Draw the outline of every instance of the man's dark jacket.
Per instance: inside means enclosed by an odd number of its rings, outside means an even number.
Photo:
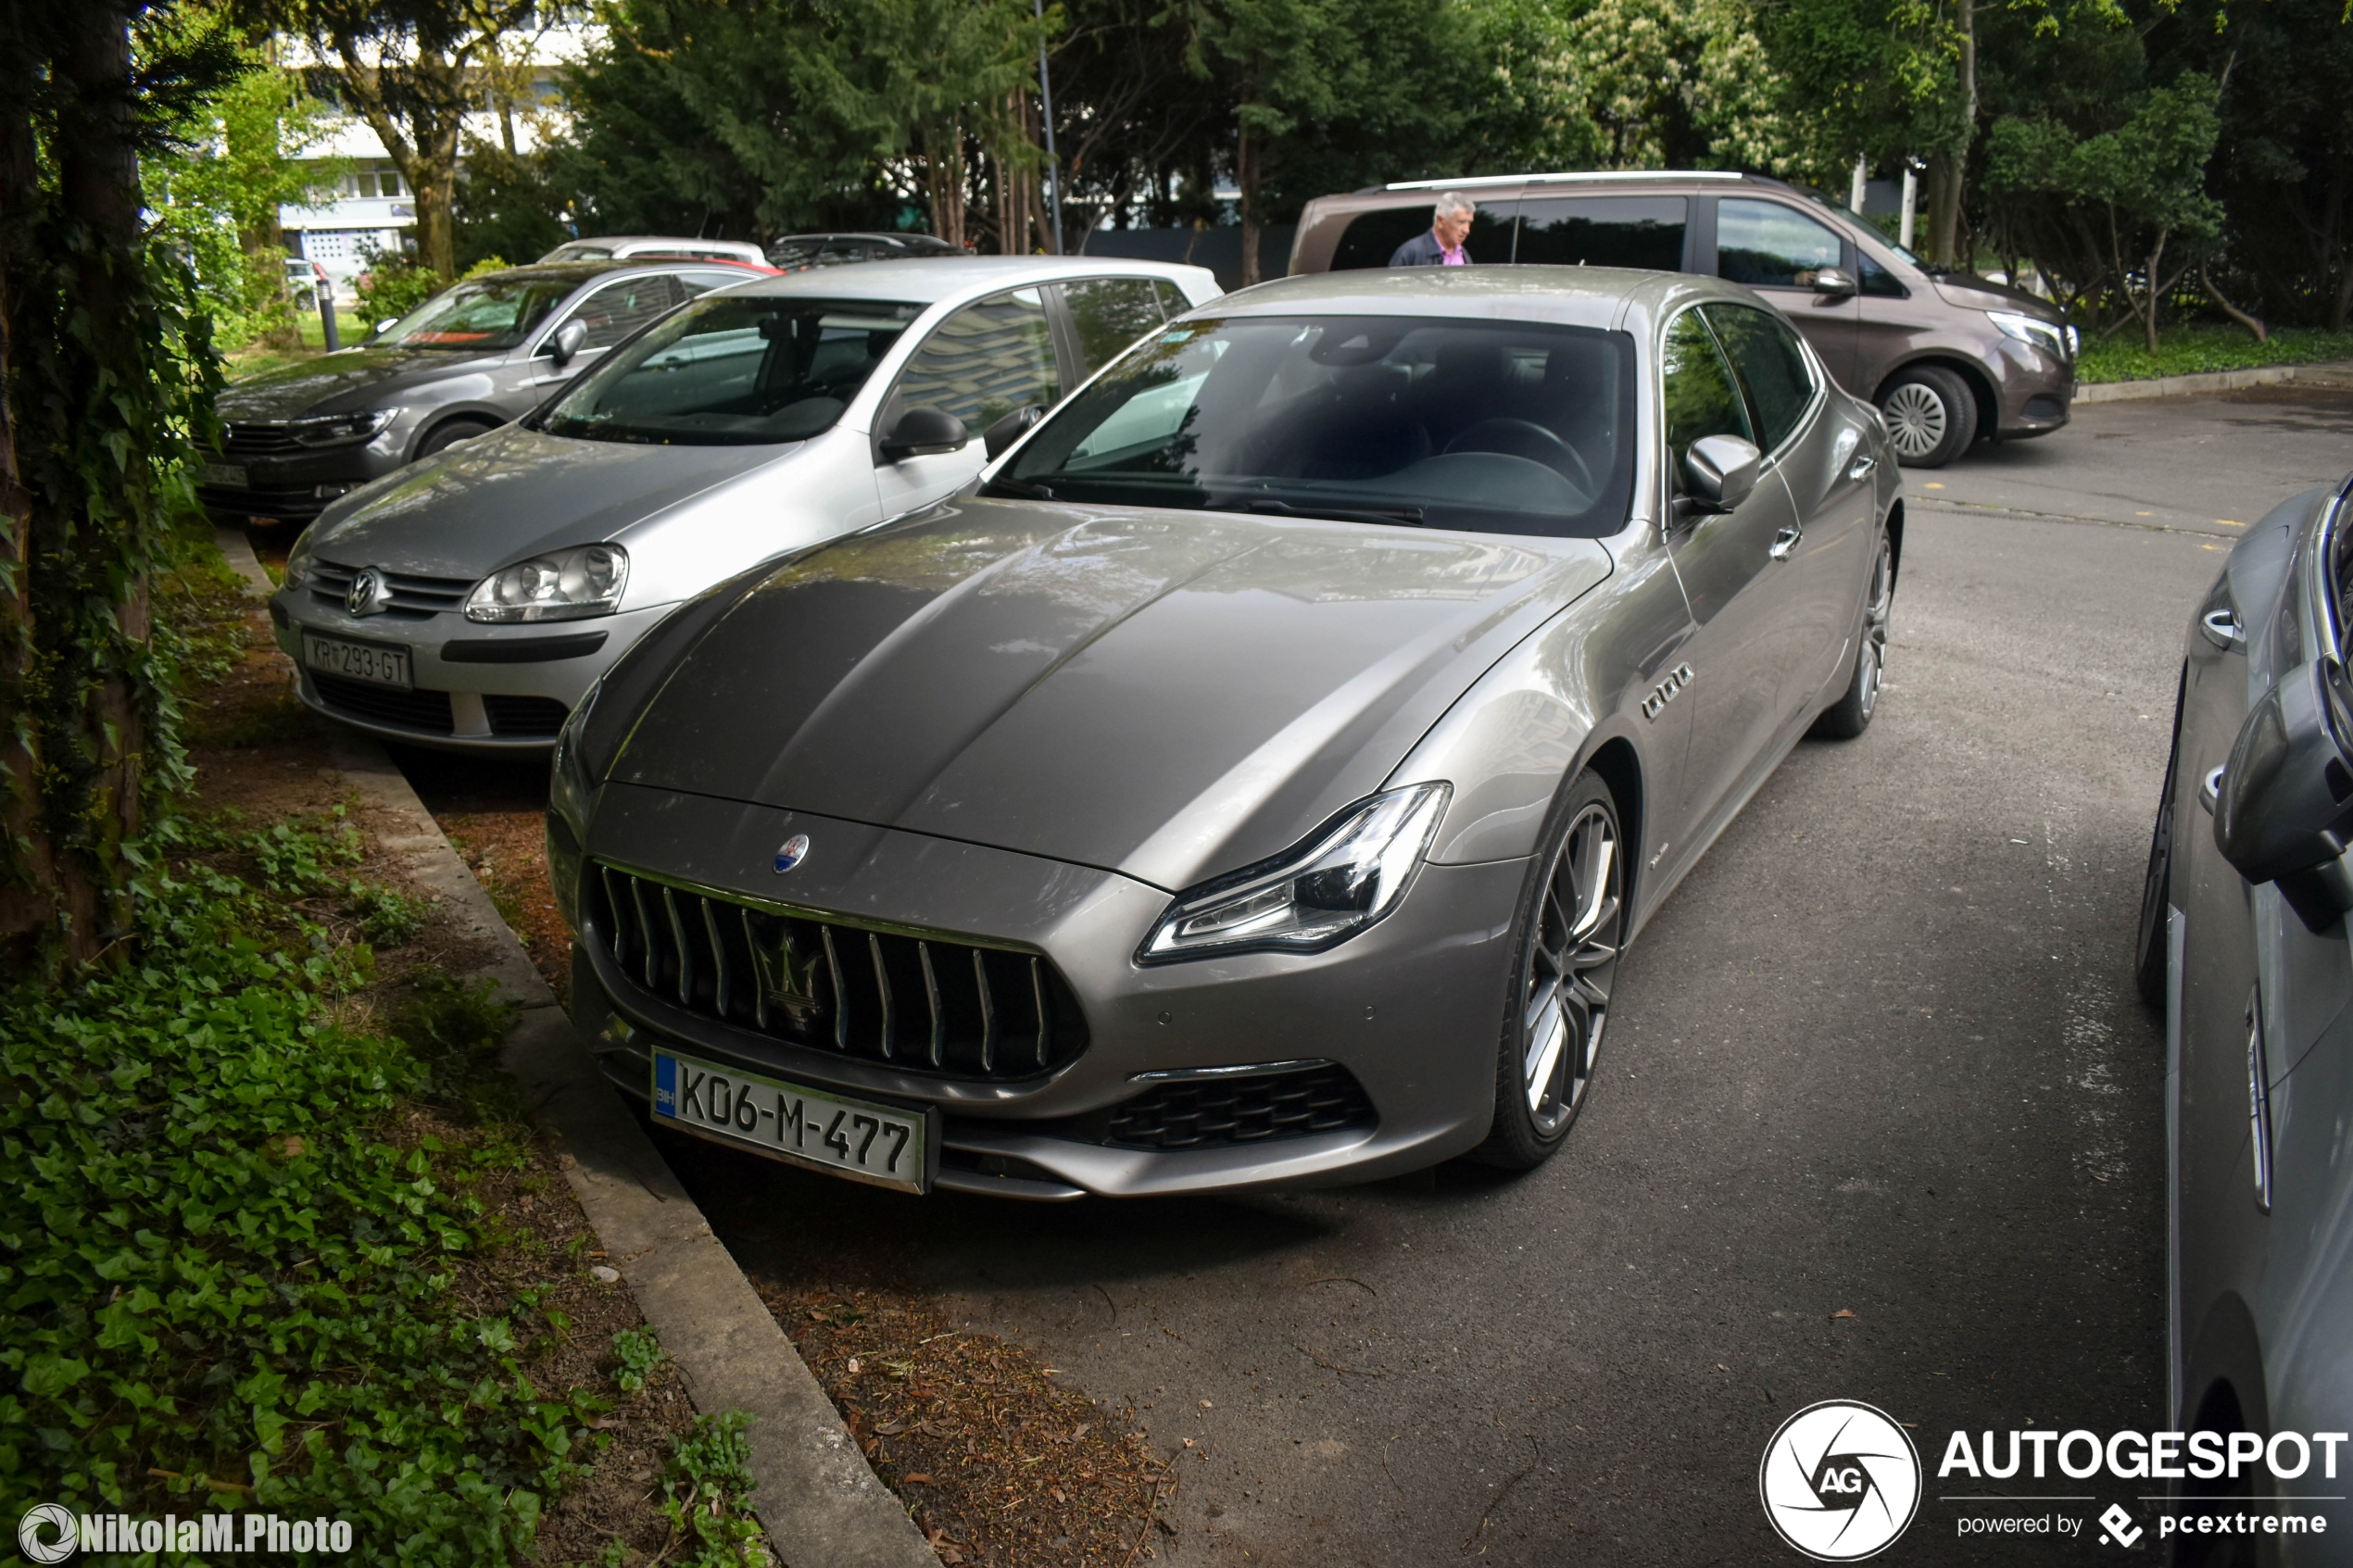
[[[1388,264],[1391,268],[1443,265],[1443,251],[1433,231],[1427,230],[1403,245],[1393,253]],[[1467,264],[1470,259],[1466,249],[1465,259]]]

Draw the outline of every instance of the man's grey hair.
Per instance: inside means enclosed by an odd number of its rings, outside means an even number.
[[[1433,220],[1453,217],[1469,218],[1475,216],[1476,208],[1472,201],[1459,193],[1449,192],[1440,194],[1434,205]]]

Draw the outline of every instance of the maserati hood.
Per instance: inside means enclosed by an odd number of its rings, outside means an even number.
[[[757,445],[666,445],[565,439],[510,424],[404,470],[363,490],[319,523],[314,547],[324,558],[350,565],[373,564],[399,572],[449,578],[478,577],[542,550],[615,538],[640,521],[797,451],[800,444]]]
[[[1424,732],[1501,654],[1610,572],[1609,554],[1594,540],[1476,536],[1303,519],[1118,509],[977,499],[843,540],[782,566],[693,643],[638,719],[609,778],[914,831],[1108,869],[1170,890],[1278,852],[1342,806],[1378,788]]]

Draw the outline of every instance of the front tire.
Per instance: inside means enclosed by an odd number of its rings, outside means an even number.
[[[471,420],[453,420],[432,430],[419,445],[415,461],[436,454],[456,444],[488,433],[497,427],[487,422]]]
[[[1553,1156],[1584,1104],[1604,1024],[1626,923],[1626,858],[1616,799],[1604,781],[1588,771],[1572,782],[1562,797],[1522,896],[1511,989],[1496,1065],[1495,1109],[1489,1136],[1470,1156],[1482,1163],[1515,1172],[1532,1169]]]
[[[1939,366],[1924,365],[1905,370],[1883,392],[1878,401],[1902,467],[1908,469],[1938,469],[1966,452],[1975,438],[1977,420],[1976,400],[1960,374]]]

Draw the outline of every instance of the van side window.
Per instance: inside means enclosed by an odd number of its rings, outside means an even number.
[[[1365,212],[1353,220],[1336,245],[1330,270],[1334,270],[1386,268],[1398,246],[1432,228],[1435,191],[1408,206]],[[1507,199],[1491,204],[1478,204],[1471,229],[1464,248],[1472,265],[1502,265],[1513,260],[1516,200]]]
[[[1519,207],[1520,228],[1514,260],[1519,264],[1581,265],[1674,271],[1681,269],[1688,200],[1681,196],[1585,196],[1525,200]]]
[[[1841,241],[1829,228],[1778,202],[1726,196],[1718,205],[1717,232],[1718,276],[1750,286],[1811,288],[1817,269],[1840,265]]]

